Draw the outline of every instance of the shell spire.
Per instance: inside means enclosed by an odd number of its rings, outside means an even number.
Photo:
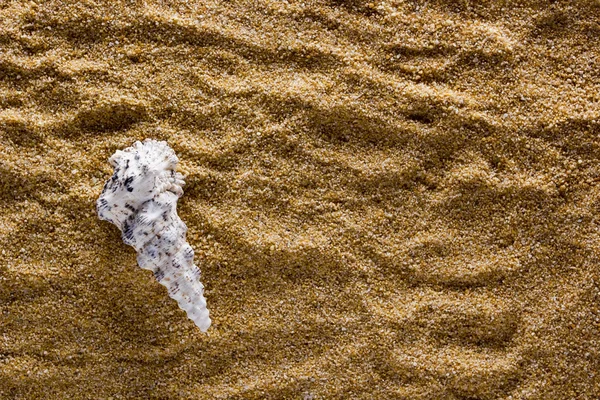
[[[113,223],[121,230],[124,243],[133,246],[137,253],[137,261],[140,268],[152,270],[156,280],[167,288],[169,296],[177,301],[180,308],[186,311],[188,317],[204,332],[209,328],[211,322],[203,293],[204,287],[200,280],[200,269],[193,263],[194,251],[186,240],[187,227],[177,214],[177,201],[183,193],[184,176],[176,171],[178,159],[174,151],[163,141],[147,139],[142,142],[137,141],[130,147],[122,151],[118,150],[109,160],[114,169],[113,175],[106,183],[96,205],[99,218]]]

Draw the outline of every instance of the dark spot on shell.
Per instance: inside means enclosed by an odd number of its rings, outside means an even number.
[[[199,279],[201,275],[201,272],[199,268],[195,267],[193,270],[192,275],[194,279]]]
[[[134,235],[133,230],[135,225],[131,225],[127,219],[123,224],[122,234],[123,238],[123,239],[127,244],[131,244],[134,240]]]
[[[173,282],[169,289],[169,291],[171,294],[175,294],[179,292],[180,289],[179,284],[180,283],[176,282],[177,281]]]
[[[133,188],[132,187],[128,187],[127,190],[127,191],[132,192],[133,190]]]
[[[165,275],[164,270],[163,272],[160,268],[155,271],[154,272],[154,276],[156,280],[160,282],[164,277]]]
[[[184,257],[185,259],[190,261],[193,260],[194,256],[194,250],[190,247],[188,246],[185,251],[184,253]]]
[[[156,258],[157,254],[156,248],[154,247],[150,247],[147,249],[147,253],[152,259]]]

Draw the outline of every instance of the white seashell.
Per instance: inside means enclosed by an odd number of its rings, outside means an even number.
[[[178,158],[166,142],[147,139],[142,142],[138,141],[123,151],[118,150],[109,160],[114,169],[114,174],[106,183],[96,205],[99,218],[115,224],[122,232],[122,238],[125,243],[134,247],[137,253],[137,261],[140,267],[153,271],[157,281],[167,287],[169,296],[177,301],[179,305],[204,333],[209,327],[211,322],[203,293],[204,288],[199,279],[201,270],[193,263],[194,251],[186,241],[187,226],[178,216],[176,208],[178,199],[183,193],[184,177],[176,171]]]

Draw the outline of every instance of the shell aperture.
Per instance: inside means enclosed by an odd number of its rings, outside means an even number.
[[[174,151],[163,141],[147,139],[142,142],[137,141],[130,147],[122,151],[118,149],[109,160],[114,169],[113,175],[106,183],[96,205],[97,213],[100,219],[111,222],[121,230],[124,243],[133,246],[137,253],[137,261],[140,268],[152,270],[156,280],[167,288],[169,296],[178,302],[180,308],[184,310],[192,321],[204,332],[209,328],[211,322],[203,293],[204,288],[199,279],[201,270],[193,263],[194,251],[186,240],[187,227],[177,214],[177,201],[183,193],[184,176],[176,170],[178,159]]]

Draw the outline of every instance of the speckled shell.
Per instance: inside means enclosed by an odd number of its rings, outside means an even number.
[[[99,218],[115,224],[122,231],[122,238],[125,243],[134,247],[137,253],[137,261],[140,267],[153,271],[157,281],[167,287],[169,296],[177,301],[179,305],[203,332],[207,330],[211,323],[203,294],[204,287],[199,280],[201,270],[193,263],[194,251],[186,241],[187,226],[178,216],[176,208],[178,199],[183,193],[182,187],[184,183],[183,176],[176,171],[178,158],[166,142],[147,139],[121,151],[116,151],[109,161],[114,168],[114,174],[107,182],[97,202],[97,211]]]

